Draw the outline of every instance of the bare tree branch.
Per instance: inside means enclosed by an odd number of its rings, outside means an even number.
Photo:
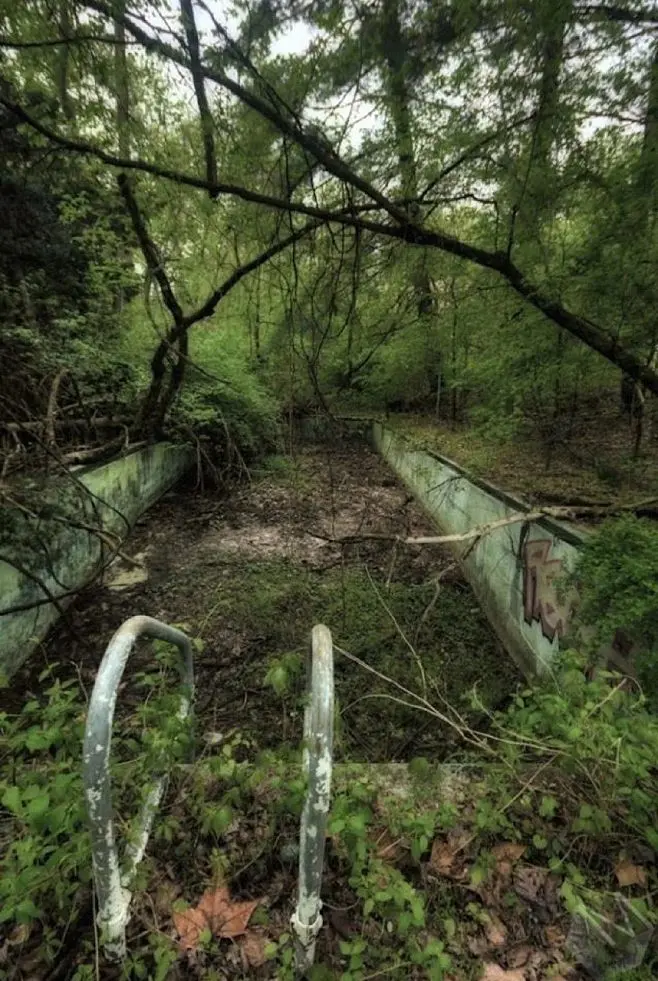
[[[218,176],[213,130],[214,125],[205,90],[204,79],[200,56],[199,39],[195,19],[192,0],[180,0],[181,16],[185,32],[190,59],[190,67],[199,114],[204,148],[206,167],[206,175],[209,184],[216,185]],[[217,198],[218,191],[208,189],[211,198]]]
[[[57,399],[60,386],[63,379],[68,373],[67,368],[60,368],[54,379],[49,396],[46,415],[46,424],[45,429],[47,442],[52,447],[56,446],[55,426],[57,407]]]
[[[30,41],[20,41],[8,37],[0,36],[0,48],[4,48],[20,50],[25,50],[83,43],[102,43],[110,45],[122,44],[115,36],[109,35],[77,34],[73,34],[69,37],[61,37]],[[139,41],[134,40],[125,42],[132,46],[141,45]]]
[[[300,228],[284,239],[274,243],[254,258],[234,271],[207,299],[197,311],[185,318],[184,323],[186,329],[190,327],[195,323],[212,315],[219,303],[240,280],[266,263],[271,259],[321,226],[323,222],[315,221]]]
[[[183,322],[184,314],[175,296],[156,246],[150,237],[144,221],[141,215],[128,178],[126,174],[118,174],[117,182],[128,211],[138,240],[151,275],[157,282],[166,305],[175,323],[179,324]]]
[[[150,422],[153,415],[153,422],[157,425],[162,421],[173,396],[181,385],[187,352],[187,337],[183,311],[174,293],[155,244],[151,239],[131,188],[129,178],[125,173],[120,173],[117,179],[120,191],[123,197],[148,268],[154,280],[158,283],[164,302],[172,317],[178,345],[183,356],[175,360],[172,369],[172,383],[168,386],[163,399],[161,395],[165,372],[165,361],[170,344],[161,352],[162,345],[159,346],[151,362],[152,380],[139,419],[140,424]]]
[[[408,223],[408,214],[392,203],[386,196],[367,181],[356,174],[311,127],[304,128],[296,118],[285,115],[279,110],[220,70],[202,67],[203,77],[220,85],[266,119],[278,130],[311,154],[332,174],[340,180],[351,185],[379,204],[390,216],[403,225]],[[191,72],[192,67],[188,58],[173,46],[149,35],[125,15],[120,15],[101,0],[86,0],[86,6],[107,17],[119,20],[136,40],[140,41],[146,50],[163,56]]]
[[[358,227],[378,235],[398,239],[413,245],[436,248],[500,274],[517,293],[551,320],[571,333],[652,392],[658,395],[658,372],[642,359],[621,346],[618,339],[588,319],[572,312],[539,290],[511,260],[506,252],[492,252],[462,241],[446,233],[428,229],[408,221],[404,211],[384,198],[387,213],[394,216],[398,224],[386,224],[363,219],[354,208],[337,211],[302,204],[255,192],[240,186],[217,184],[218,190],[273,209],[302,214],[329,222]],[[112,166],[127,170],[141,170],[180,184],[207,190],[214,188],[206,180],[138,160],[117,157],[87,143],[66,138],[48,128],[25,112],[23,108],[0,95],[0,101],[20,119],[57,144],[80,153],[97,157]],[[347,183],[359,189],[363,182],[358,178],[351,179],[352,171],[348,165],[341,162],[342,173],[348,173]],[[273,114],[267,106],[268,118]]]
[[[628,8],[612,4],[588,4],[581,6],[577,6],[574,11],[576,18],[581,18],[637,24],[642,23],[658,23],[658,8]]]

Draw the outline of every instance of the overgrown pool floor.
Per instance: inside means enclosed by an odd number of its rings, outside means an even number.
[[[126,981],[151,977],[159,981],[292,981],[290,916],[295,904],[300,816],[305,790],[300,760],[303,705],[303,664],[312,625],[323,620],[334,634],[339,711],[332,803],[322,888],[323,920],[312,981],[362,981],[376,977],[465,981],[547,981],[554,978],[582,981],[583,974],[563,964],[570,920],[558,901],[560,878],[547,868],[545,847],[560,829],[539,807],[558,784],[548,771],[545,791],[531,785],[547,768],[546,760],[516,770],[474,750],[437,717],[409,707],[403,687],[449,715],[451,705],[479,732],[489,729],[489,710],[510,700],[521,679],[510,659],[501,650],[469,589],[443,548],[402,545],[400,538],[432,534],[433,527],[384,463],[364,446],[307,446],[292,458],[269,458],[249,484],[203,493],[190,480],[151,509],[123,547],[134,560],[108,570],[106,581],[83,594],[10,690],[16,712],[29,697],[18,775],[14,755],[11,778],[28,787],[39,779],[50,792],[48,813],[67,810],[63,833],[39,830],[45,816],[5,823],[5,839],[18,826],[25,868],[38,877],[52,859],[56,871],[34,887],[39,913],[0,939],[0,978],[10,955],[12,981]],[[81,798],[80,757],[84,705],[108,640],[125,618],[142,613],[185,627],[195,639],[197,682],[194,757],[179,751],[133,890],[127,961],[120,967],[97,958],[89,844]],[[131,656],[119,694],[111,756],[117,837],[125,841],[164,728],[169,746],[176,745],[175,680],[155,644],[144,642]],[[214,927],[190,941],[184,915],[229,893],[232,902],[254,911],[241,936]],[[57,682],[38,678],[49,664]],[[58,779],[67,800],[56,808]],[[594,852],[582,849],[589,868]]]
[[[208,735],[237,730],[256,750],[300,739],[299,695],[303,686],[303,661],[312,625],[322,621],[331,629],[336,647],[360,658],[379,673],[417,692],[438,693],[473,719],[465,700],[474,689],[487,707],[501,704],[520,682],[518,671],[499,645],[467,584],[441,546],[402,546],[395,537],[435,533],[429,521],[380,458],[363,445],[334,450],[309,445],[295,456],[266,459],[251,481],[227,493],[198,491],[193,481],[169,494],[142,519],[123,549],[141,565],[117,564],[106,573],[105,583],[86,592],[69,611],[69,624],[60,624],[42,653],[46,660],[71,662],[86,687],[90,688],[107,641],[125,618],[140,613],[183,626],[197,641],[197,723]],[[438,760],[451,754],[453,731],[390,698],[400,694],[391,685],[336,653],[336,693],[342,716],[336,755],[362,761],[397,761],[423,755]],[[119,711],[129,709],[137,697],[130,684],[131,675],[147,669],[152,655],[147,644],[131,658],[119,700]],[[474,715],[481,725],[486,721],[481,712]]]

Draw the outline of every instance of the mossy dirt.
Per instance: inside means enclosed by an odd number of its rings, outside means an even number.
[[[658,444],[654,441],[648,443],[642,456],[633,459],[627,428],[614,411],[600,411],[596,425],[548,446],[526,428],[508,435],[481,426],[453,425],[422,416],[398,414],[380,418],[380,422],[404,436],[414,448],[438,453],[451,459],[475,475],[491,482],[507,493],[517,494],[533,504],[558,505],[577,504],[608,507],[626,505],[658,496]]]
[[[327,570],[305,569],[281,559],[258,563],[234,563],[225,571],[231,583],[230,591],[219,589],[214,609],[215,615],[260,649],[263,657],[250,660],[241,678],[246,687],[257,690],[269,665],[280,665],[291,674],[292,699],[286,683],[280,696],[270,688],[267,698],[276,705],[279,717],[301,692],[304,681],[302,668],[311,625],[318,622],[330,623],[335,646],[336,695],[340,709],[340,751],[347,759],[392,760],[427,754],[440,759],[454,744],[454,734],[431,718],[428,725],[417,710],[402,706],[390,684],[341,656],[340,649],[356,656],[377,672],[414,691],[423,693],[423,669],[425,689],[438,687],[445,698],[469,714],[463,700],[475,685],[489,707],[505,700],[519,679],[514,666],[508,663],[469,591],[462,583],[438,584],[431,579],[419,582],[391,581],[361,565],[340,565]],[[265,746],[281,742],[283,723],[263,733],[260,707],[248,731],[253,739]],[[288,726],[287,735],[295,739],[299,734]]]
[[[238,727],[258,747],[299,739],[300,718],[294,701],[303,686],[302,666],[313,624],[323,622],[331,629],[337,647],[361,659],[378,672],[417,692],[430,685],[462,711],[465,698],[474,685],[487,707],[501,704],[520,680],[519,673],[499,645],[470,590],[443,548],[432,546],[402,546],[398,538],[433,532],[430,523],[381,461],[363,445],[338,451],[305,447],[294,458],[279,456],[263,461],[250,484],[236,487],[230,497],[179,490],[155,506],[130,539],[130,552],[145,556],[148,578],[120,591],[100,585],[81,597],[52,638],[45,658],[59,661],[63,649],[87,686],[91,685],[103,649],[122,620],[139,612],[185,626],[204,648],[195,657],[199,691],[196,720],[203,729],[228,731]],[[338,748],[346,759],[393,760],[425,755],[439,758],[451,749],[453,734],[431,719],[391,699],[397,693],[386,683],[336,652],[336,671],[341,730]],[[129,683],[133,672],[148,669],[148,655],[138,647],[127,667],[127,685],[118,705],[118,713],[135,711],[139,699]],[[290,692],[279,694],[264,679],[283,658],[288,672],[298,673]],[[36,657],[31,676],[45,666]]]
[[[318,977],[357,981],[374,976],[478,981],[491,963],[528,981],[585,977],[566,962],[570,910],[595,909],[615,891],[618,854],[650,884],[654,877],[637,814],[651,806],[649,727],[645,716],[624,716],[623,690],[590,689],[577,671],[546,695],[518,691],[519,675],[499,649],[465,582],[438,547],[402,547],[399,538],[428,532],[426,518],[376,457],[360,447],[334,453],[317,448],[267,461],[250,485],[235,488],[231,498],[178,491],[156,507],[130,541],[135,552],[146,552],[148,579],[119,592],[101,585],[75,605],[44,656],[80,690],[70,715],[79,729],[84,715],[83,690],[90,685],[107,638],[126,616],[144,612],[185,626],[195,639],[197,683],[195,762],[178,756],[135,889],[125,978],[292,978],[289,920],[296,890],[299,820],[305,789],[299,753],[304,702],[303,663],[313,622],[327,622],[334,636],[338,701],[336,771],[323,886],[325,924],[318,942]],[[125,834],[162,716],[169,719],[176,677],[161,672],[158,652],[149,643],[136,648],[119,694],[115,770],[120,833]],[[71,835],[56,842],[74,868],[70,876],[70,939],[58,948],[62,912],[43,897],[43,919],[18,924],[9,938],[24,937],[18,979],[47,975],[53,961],[79,981],[96,976],[89,886],[78,889],[76,868],[89,872],[89,856],[78,815]],[[249,928],[253,943],[268,943],[268,963],[253,970],[240,943],[208,936],[191,957],[181,952],[171,914],[222,881],[237,900],[261,900]],[[41,767],[33,740],[43,738],[38,677],[24,677],[24,694],[34,694],[27,729],[12,742],[12,768],[22,759],[10,830],[22,854],[40,853],[42,814],[30,815],[33,774]],[[464,739],[439,716],[457,719],[445,702],[460,711]],[[117,978],[116,971],[101,963],[101,979]],[[645,890],[633,885],[627,895],[640,901]],[[47,767],[61,765],[45,748]],[[606,763],[619,743],[616,768]],[[416,701],[426,690],[429,712]],[[474,685],[479,700],[463,700]],[[67,758],[66,773],[79,772]]]

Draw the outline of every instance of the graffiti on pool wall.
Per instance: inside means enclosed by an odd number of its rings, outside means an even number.
[[[543,635],[551,641],[556,637],[564,636],[573,605],[573,593],[558,596],[557,583],[565,571],[562,559],[550,558],[552,540],[535,540],[525,543],[523,555],[523,594],[524,616],[527,623],[540,622]]]

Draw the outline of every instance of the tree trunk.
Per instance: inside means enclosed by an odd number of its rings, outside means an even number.
[[[117,0],[114,4],[117,16],[114,23],[114,34],[116,42],[114,46],[114,71],[116,117],[119,157],[126,159],[130,157],[130,142],[129,123],[130,99],[126,48],[125,27],[121,19],[125,14],[125,0]]]
[[[418,178],[412,127],[413,123],[410,105],[408,78],[409,72],[409,59],[401,22],[400,0],[384,0],[381,17],[381,49],[385,90],[394,133],[402,196],[410,221],[417,222],[420,215],[418,200]],[[411,277],[415,296],[417,313],[424,325],[425,339],[425,360],[430,392],[437,386],[437,373],[434,369],[431,345],[434,320],[431,315],[435,310],[430,278],[427,269],[425,250],[420,250],[414,261]]]
[[[66,120],[71,121],[74,117],[74,111],[69,91],[68,78],[70,51],[68,44],[61,44],[57,50],[56,59],[56,81],[60,107]],[[71,23],[69,5],[69,0],[60,0],[58,11],[58,30],[60,37],[68,39],[71,35]]]
[[[551,157],[556,137],[556,123],[559,117],[560,97],[560,78],[564,57],[564,44],[566,32],[573,10],[572,0],[549,0],[548,4],[543,4],[540,10],[537,27],[541,34],[541,44],[539,56],[540,76],[535,124],[524,177],[518,192],[515,208],[516,216],[516,228],[520,245],[538,244],[542,222],[550,216],[550,210],[555,199],[553,181],[554,174]]]
[[[394,131],[402,198],[407,202],[405,209],[411,221],[416,222],[419,216],[417,169],[413,137],[408,84],[408,58],[400,20],[399,0],[383,0],[381,38],[384,69],[384,81],[389,109]],[[420,262],[414,273],[414,285],[417,297],[418,311],[421,315],[431,312],[433,306],[431,288],[424,261]]]
[[[257,364],[261,364],[261,336],[260,327],[261,305],[261,270],[259,268],[256,274],[256,284],[255,289],[256,299],[255,318],[253,324],[253,352],[255,360]]]
[[[658,42],[654,47],[650,69],[648,102],[645,117],[643,142],[638,172],[637,186],[646,208],[645,216],[651,226],[658,210]]]
[[[207,182],[214,185],[218,182],[214,137],[214,125],[206,94],[201,62],[199,40],[195,19],[192,0],[180,0],[181,16],[185,33],[190,60],[192,77],[199,114],[205,157]],[[209,196],[213,199],[219,195],[217,191],[209,190]]]
[[[128,159],[130,155],[130,131],[129,127],[130,99],[127,58],[126,53],[126,39],[124,23],[119,19],[126,15],[126,0],[115,0],[114,6],[118,17],[114,22],[114,36],[116,42],[114,46],[114,71],[115,105],[118,153],[121,158]],[[125,302],[125,293],[122,286],[118,285],[116,290],[115,303],[115,312],[119,317],[123,313]],[[126,269],[132,268],[132,251],[126,246],[125,254],[120,258],[122,266]]]
[[[638,251],[649,255],[654,251],[653,232],[658,206],[658,43],[654,46],[649,73],[649,85],[642,146],[635,184],[635,204],[627,218],[628,233],[638,242]],[[621,379],[620,397],[621,409],[628,414],[633,434],[633,459],[639,456],[644,433],[644,420],[647,397],[646,387],[625,375]],[[647,290],[647,320],[653,317],[656,302],[655,291],[652,282]],[[647,363],[651,367],[655,366],[658,355],[658,345],[654,344]]]

